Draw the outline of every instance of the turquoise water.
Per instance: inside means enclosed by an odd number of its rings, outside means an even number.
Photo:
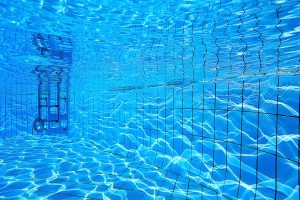
[[[291,0],[262,1],[258,0],[152,1],[42,0],[7,1],[0,1],[0,199],[220,199],[299,199],[299,129],[300,43],[299,2]]]

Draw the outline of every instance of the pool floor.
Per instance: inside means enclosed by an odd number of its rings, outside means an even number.
[[[100,151],[98,147],[83,141],[72,141],[63,136],[20,136],[12,140],[0,140],[0,174],[0,198],[11,199],[86,199],[200,199],[203,195],[207,198],[217,198],[214,194],[208,195],[204,188],[195,181],[169,171],[152,165],[147,164],[147,160],[138,159],[134,156],[128,156],[114,153],[112,149],[107,148]]]

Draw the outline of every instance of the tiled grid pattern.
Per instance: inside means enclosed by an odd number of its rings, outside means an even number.
[[[38,84],[36,74],[32,73],[35,67],[34,62],[39,55],[39,53],[34,45],[32,45],[32,33],[21,29],[1,21],[0,24],[0,55],[1,59],[0,86],[0,138],[5,139],[20,134],[27,135],[33,133],[32,127],[32,123],[37,115],[37,92]]]
[[[102,121],[100,134],[104,134],[105,140],[114,141],[129,149],[138,149],[141,143],[148,151],[148,162],[156,166],[169,169],[173,172],[180,173],[186,158],[190,164],[187,171],[187,175],[193,175],[192,168],[200,169],[196,174],[202,178],[207,171],[206,165],[210,166],[209,177],[202,182],[212,189],[219,180],[224,182],[218,192],[234,198],[258,198],[264,196],[271,198],[284,198],[287,194],[282,193],[282,188],[278,188],[278,182],[289,185],[293,190],[298,190],[299,179],[296,178],[300,171],[295,169],[299,164],[298,144],[299,114],[299,96],[298,91],[287,91],[283,89],[293,85],[298,85],[296,79],[291,76],[290,72],[282,68],[280,58],[285,52],[279,51],[282,46],[282,32],[280,25],[283,20],[279,18],[285,11],[284,6],[272,4],[271,9],[275,19],[274,28],[278,36],[272,43],[276,44],[275,48],[262,36],[268,34],[261,29],[264,20],[259,16],[263,11],[261,2],[254,2],[246,1],[240,4],[240,15],[236,17],[236,21],[231,19],[236,8],[232,8],[232,4],[213,4],[208,6],[208,11],[203,15],[202,31],[207,29],[206,24],[208,20],[216,16],[210,37],[205,37],[195,32],[192,39],[183,40],[167,37],[171,34],[185,33],[185,29],[175,26],[173,30],[166,29],[162,30],[148,29],[148,39],[153,35],[160,37],[153,37],[152,43],[142,50],[138,68],[124,70],[132,73],[136,71],[142,76],[143,84],[147,86],[117,87],[113,94],[100,91],[97,86],[93,88],[91,94],[77,95],[80,107],[87,115],[76,122],[86,137],[94,140],[98,140],[94,133],[89,132],[88,127],[94,127],[94,122],[88,120],[96,118],[90,113],[101,113],[101,116],[106,116]],[[149,74],[148,69],[152,69],[164,77],[164,84],[154,85],[148,80]],[[252,29],[257,37],[257,45],[253,46],[248,38],[247,27]],[[168,52],[173,48],[174,55],[181,51],[181,59],[168,60]],[[178,165],[174,164],[169,165],[167,155],[174,159],[179,156],[181,160]],[[213,159],[203,163],[197,153],[209,156]],[[256,4],[257,8],[256,13],[250,14],[245,11]],[[191,52],[193,56],[187,64],[183,58]],[[254,21],[248,26],[243,24],[250,16]],[[288,176],[281,168],[288,169],[294,175]],[[244,184],[251,185],[252,191],[246,191]],[[217,24],[223,22],[221,18],[225,21],[223,28],[217,28]],[[164,48],[154,46],[154,41],[159,44],[163,42]],[[121,77],[120,81],[126,86],[126,78]],[[264,50],[276,55],[272,59]],[[232,181],[237,183],[233,186],[225,184]],[[100,107],[91,102],[103,102]],[[192,27],[197,27],[199,22],[195,21]],[[200,43],[202,50],[195,51]],[[230,40],[223,39],[222,33]],[[165,55],[163,59],[158,59],[160,55]],[[170,74],[175,81],[170,82]],[[229,160],[237,160],[237,165]],[[292,106],[292,110],[288,109],[286,105]],[[240,56],[236,57],[237,52],[241,52]],[[188,149],[191,153],[183,154]],[[199,56],[199,52],[203,52],[203,56]],[[251,167],[255,173],[249,172]],[[275,68],[267,67],[274,64]],[[104,93],[101,98],[98,93]],[[89,105],[93,105],[93,112]],[[271,184],[265,182],[270,179]],[[107,131],[113,134],[106,135]],[[81,104],[85,101],[85,107]],[[290,139],[284,140],[285,136]],[[247,51],[251,52],[246,56]],[[220,148],[225,149],[224,153]]]
[[[187,172],[186,177],[195,176],[203,179],[196,182],[210,189],[216,186],[216,180],[225,182],[215,193],[239,199],[245,193],[243,183],[250,184],[255,191],[248,191],[249,198],[265,196],[283,198],[287,194],[282,194],[278,182],[286,184],[295,190],[299,184],[299,170],[295,170],[292,166],[299,166],[299,91],[285,89],[291,86],[297,86],[297,77],[293,77],[293,66],[282,64],[288,53],[288,41],[284,41],[282,24],[287,23],[287,19],[280,18],[288,12],[289,3],[279,5],[268,1],[268,8],[263,7],[265,2],[253,1],[243,1],[237,6],[221,0],[218,4],[213,2],[203,7],[204,12],[195,9],[195,20],[191,20],[192,28],[186,29],[182,20],[189,17],[184,9],[174,9],[171,13],[175,16],[176,26],[163,29],[150,27],[145,31],[137,27],[123,28],[119,31],[129,31],[135,37],[144,32],[148,39],[137,55],[132,56],[139,67],[128,67],[129,61],[115,53],[110,58],[104,49],[97,49],[98,54],[107,56],[106,60],[88,68],[90,73],[94,69],[101,72],[86,83],[81,82],[87,78],[81,65],[74,66],[80,70],[75,75],[77,83],[73,83],[74,92],[72,101],[73,111],[70,122],[74,125],[71,134],[101,142],[106,147],[119,143],[128,150],[137,149],[143,146],[147,163],[177,174]],[[15,105],[6,103],[7,97],[14,99],[11,90],[1,95],[1,109],[7,110],[4,115],[5,130],[10,127],[12,136],[19,132],[13,130],[13,123],[19,121],[14,113]],[[126,75],[108,79],[115,71],[111,70],[110,59],[116,59]],[[115,92],[101,90],[103,80],[114,86],[120,82],[125,86],[130,85],[130,89],[122,90],[115,86]],[[269,22],[264,21],[268,9],[274,18],[272,33],[261,28]],[[139,74],[142,78],[141,85],[131,86],[132,80],[128,80],[125,72]],[[168,165],[169,157],[180,160],[179,164]],[[192,39],[176,37],[177,34],[189,35],[191,30]],[[255,33],[257,45],[251,45],[250,37]],[[161,17],[165,14],[163,9],[158,9],[155,14]],[[130,157],[135,153],[124,151],[117,152]],[[255,174],[247,172],[249,166],[255,169]],[[157,82],[163,79],[163,85],[154,84],[151,79]],[[231,181],[238,182],[234,186],[225,184]],[[75,53],[85,55],[83,48]],[[276,34],[275,39],[266,37],[270,34]],[[212,160],[202,161],[208,154]],[[85,62],[79,55],[77,61]],[[256,7],[252,13],[247,9]],[[238,164],[229,161],[236,159]],[[251,18],[252,22],[243,23]],[[270,178],[271,184],[265,182]],[[249,27],[253,31],[248,34]],[[186,159],[189,164],[185,167]],[[193,167],[199,170],[194,172]],[[191,58],[185,60],[190,54]],[[134,44],[136,49],[139,44]]]
[[[98,105],[93,102],[102,102],[109,98],[104,95],[99,97],[96,93],[93,97],[80,99],[80,95],[77,95],[79,104],[84,101],[85,105],[84,117],[79,120],[84,123],[77,123],[79,130],[74,132],[84,133],[85,138],[106,143],[108,147],[112,141],[122,145],[128,150],[136,149],[142,157],[147,158],[147,163],[155,166],[162,170],[166,170],[178,174],[182,174],[186,177],[193,177],[190,181],[197,179],[196,183],[222,196],[234,199],[239,198],[246,193],[248,198],[259,198],[265,195],[272,199],[276,195],[280,198],[284,198],[287,194],[282,193],[282,188],[276,193],[276,182],[279,181],[296,190],[298,183],[297,175],[299,172],[295,169],[299,164],[297,146],[298,141],[296,137],[277,143],[269,143],[269,136],[275,136],[276,123],[280,124],[278,129],[289,135],[297,135],[299,117],[249,110],[243,110],[233,107],[227,102],[226,109],[221,109],[192,108],[181,108],[177,105],[176,94],[183,92],[168,86],[162,89],[155,88],[144,90],[122,92],[118,91],[118,99],[126,104],[120,107],[117,103],[113,101]],[[194,114],[193,132],[182,127],[187,124],[193,124],[187,119],[191,117],[192,109]],[[100,122],[101,129],[93,129],[99,118],[98,113],[105,117]],[[131,152],[117,150],[118,154],[131,157],[135,154]],[[177,164],[169,164],[170,159],[178,158],[182,160]],[[252,185],[253,191],[245,191],[244,184]],[[201,160],[207,154],[214,159],[205,162]],[[218,184],[219,191],[212,190],[218,181],[223,182]],[[207,123],[216,128],[207,129]],[[128,96],[136,98],[136,100],[127,100]],[[188,149],[192,150],[190,154],[183,153]],[[224,99],[229,99],[231,90],[227,89],[229,95]],[[229,160],[238,160],[238,165],[232,162]],[[265,86],[265,82],[260,82],[260,87]],[[183,138],[188,139],[189,143],[183,142]],[[228,184],[232,181],[235,182],[235,186]],[[162,145],[152,145],[160,141]],[[268,185],[267,180],[272,182],[272,186]],[[204,102],[205,107],[211,105]],[[264,102],[258,100],[258,105]],[[238,133],[233,127],[238,127]],[[142,152],[140,145],[144,145]],[[256,120],[248,122],[251,118]],[[258,124],[256,128],[252,123]],[[170,102],[167,97],[172,97]],[[209,177],[203,178],[209,173]],[[225,149],[223,153],[220,148]],[[255,173],[251,172],[252,167]],[[268,123],[268,127],[263,126]],[[167,105],[168,100],[171,104]],[[166,97],[161,99],[162,95]],[[278,149],[276,153],[276,144]],[[197,169],[196,173],[193,168]]]
[[[0,95],[0,138],[3,139],[13,137],[20,134],[27,135],[33,133],[32,124],[37,114],[37,95],[34,91],[30,92],[29,88],[25,88],[23,84],[17,84],[10,86],[5,85],[5,89]],[[34,85],[32,90],[36,88],[36,85]],[[25,86],[28,87],[28,85]]]

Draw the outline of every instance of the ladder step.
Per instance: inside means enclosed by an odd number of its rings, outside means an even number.
[[[40,105],[40,107],[58,107],[58,105]]]
[[[55,119],[53,120],[44,120],[44,122],[58,122],[60,121]]]

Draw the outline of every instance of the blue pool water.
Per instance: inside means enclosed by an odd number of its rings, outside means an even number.
[[[185,0],[146,1],[128,0],[113,1],[109,0],[1,0],[0,5],[0,199],[158,199],[299,199],[299,185],[300,181],[299,162],[300,16],[300,5],[298,0],[206,0],[201,1]]]

